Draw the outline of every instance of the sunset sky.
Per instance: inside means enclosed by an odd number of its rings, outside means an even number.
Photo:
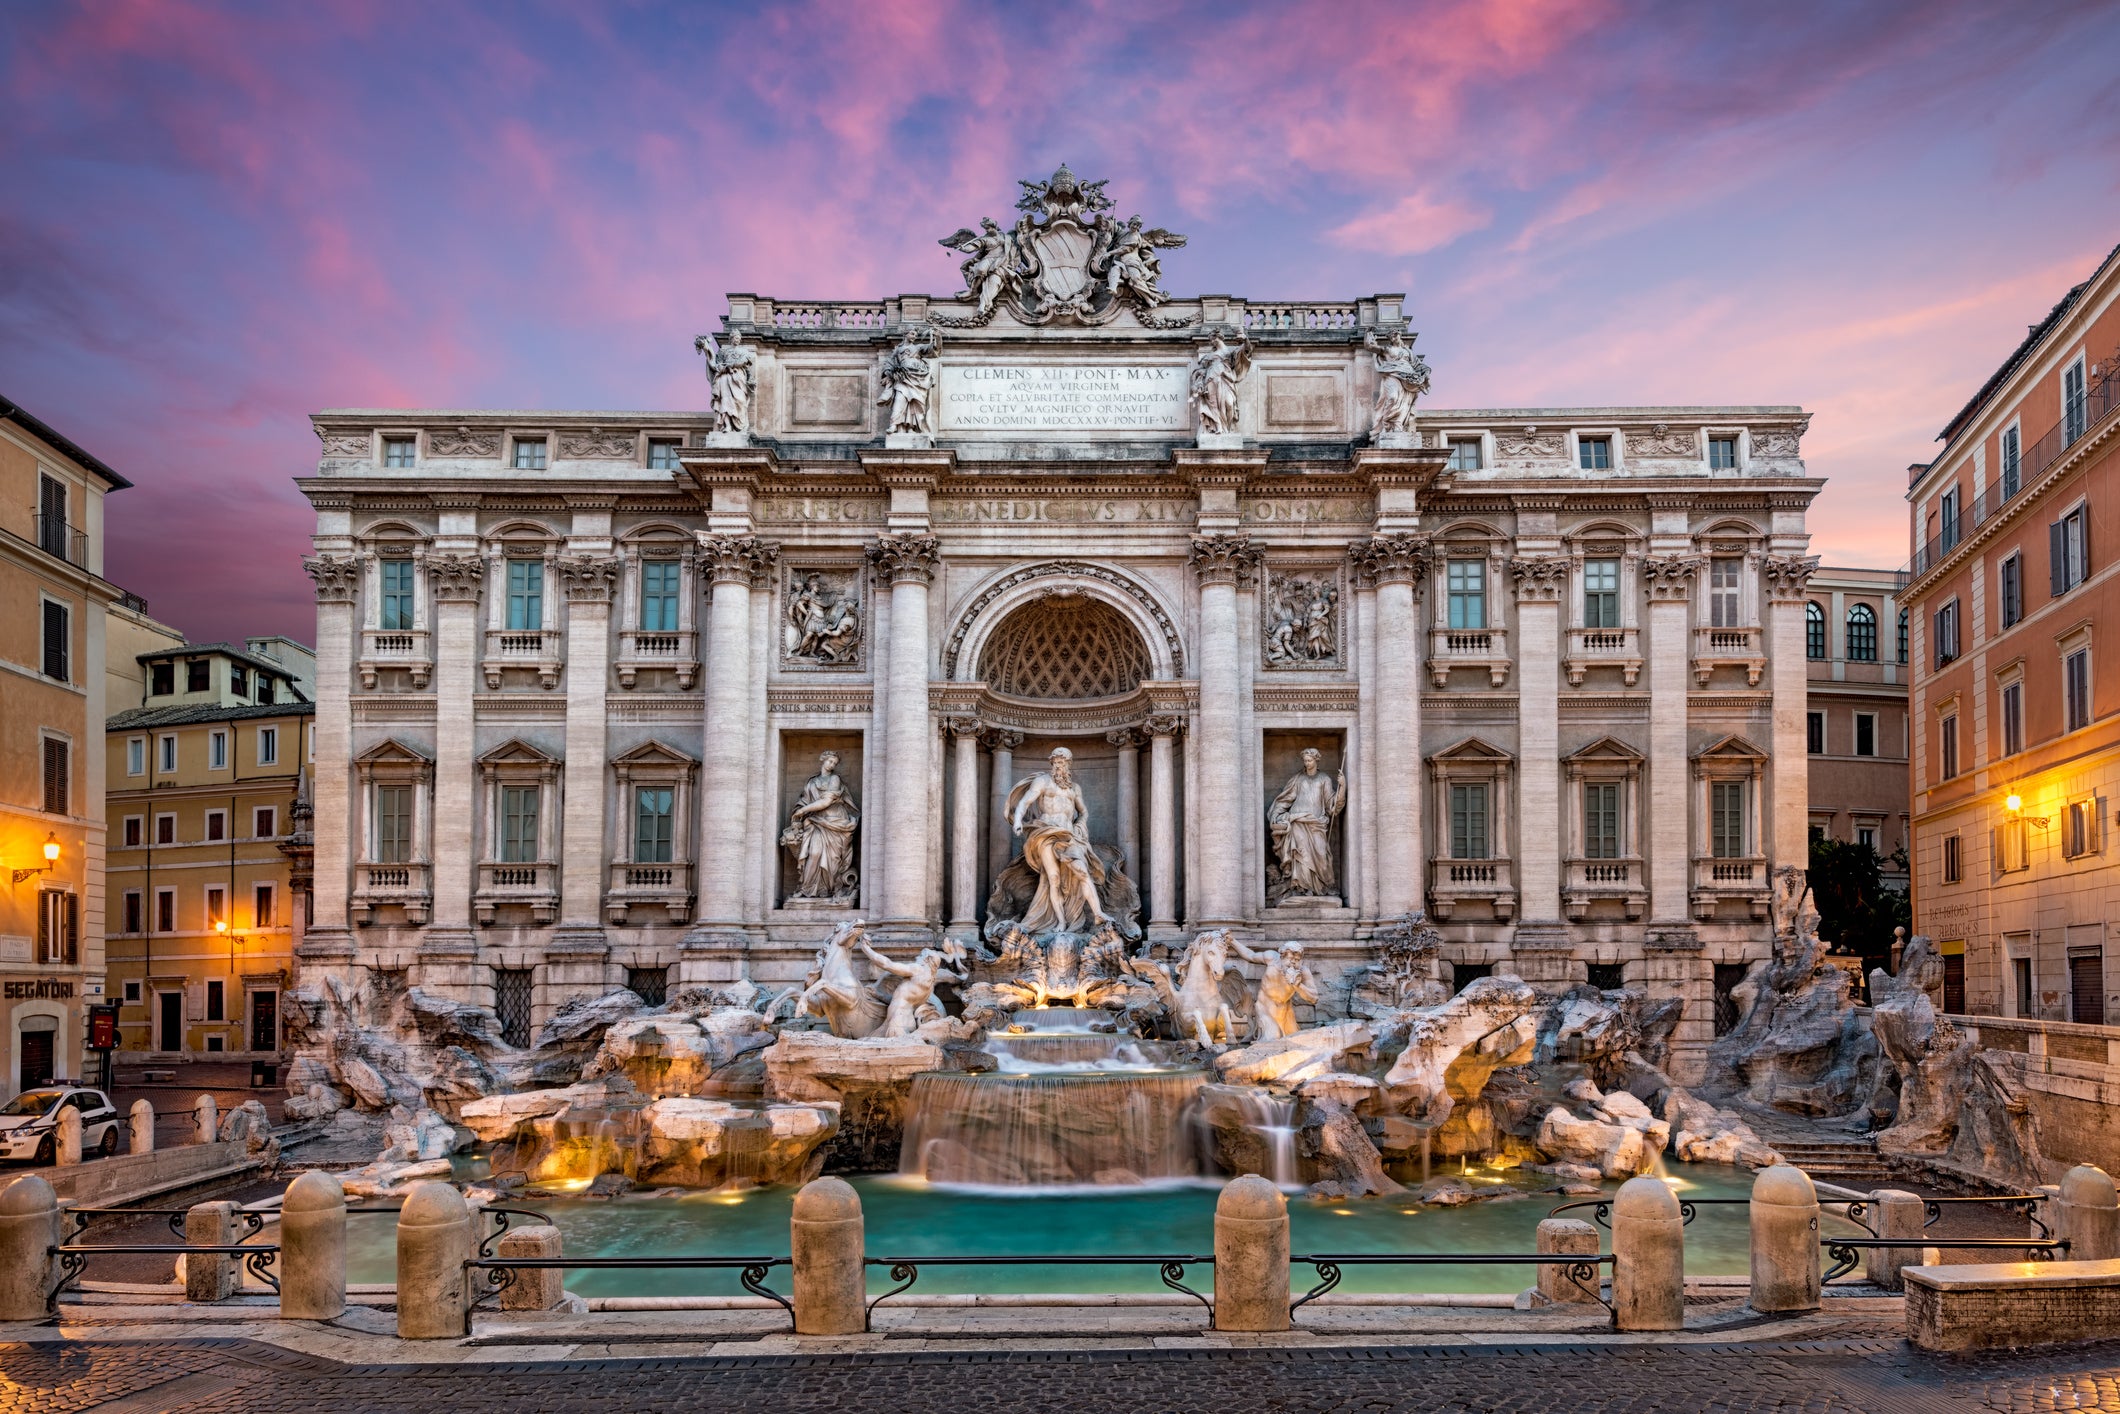
[[[2120,239],[2120,8],[2110,4],[1627,4],[1545,0],[1418,4],[1063,3],[401,3],[11,0],[0,8],[0,388],[137,483],[109,502],[109,575],[196,639],[314,633],[308,582],[298,568],[312,519],[291,481],[316,465],[307,413],[328,406],[692,409],[707,399],[691,337],[718,324],[727,290],[853,299],[958,287],[939,236],[1012,206],[1016,181],[1066,162],[1133,211],[1192,238],[1163,262],[1171,290],[1314,299],[1402,290],[1434,374],[1435,406],[1797,402],[1816,414],[1804,452],[1831,484],[1812,510],[1813,548],[1830,562],[1897,566],[1906,559],[1905,466],[1933,455],[1935,432],[2035,322]]]

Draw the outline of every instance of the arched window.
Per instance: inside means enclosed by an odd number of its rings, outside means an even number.
[[[1827,658],[1826,625],[1824,611],[1816,601],[1809,601],[1806,606],[1806,653],[1808,659],[1821,660]]]
[[[1858,603],[1849,610],[1846,623],[1846,656],[1850,661],[1875,662],[1877,655],[1877,625],[1875,612],[1869,605]]]
[[[1900,608],[1897,620],[1897,660],[1900,665],[1908,664],[1909,652],[1909,610]]]

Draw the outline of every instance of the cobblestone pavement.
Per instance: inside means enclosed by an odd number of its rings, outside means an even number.
[[[0,1345],[0,1411],[121,1414],[334,1414],[460,1414],[632,1410],[891,1411],[1172,1414],[1454,1414],[1782,1414],[2031,1414],[2035,1411],[2120,1410],[2120,1344],[2006,1356],[1931,1358],[1894,1341],[1694,1346],[1527,1346],[921,1353],[844,1356],[789,1355],[470,1365],[344,1365],[251,1341],[201,1340],[151,1345],[52,1341]]]

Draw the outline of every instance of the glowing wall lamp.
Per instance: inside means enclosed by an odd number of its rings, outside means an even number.
[[[2005,797],[2005,808],[2012,817],[2021,819],[2043,830],[2049,827],[2049,817],[2022,816],[2023,802],[2021,795],[2013,792]]]
[[[44,863],[30,868],[12,870],[13,883],[17,885],[38,874],[52,870],[55,866],[61,854],[61,847],[53,833],[48,832],[47,839],[42,848]]]

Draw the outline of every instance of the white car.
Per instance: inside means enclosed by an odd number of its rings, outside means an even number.
[[[62,1086],[48,1086],[26,1091],[0,1107],[0,1158],[51,1164],[56,1159],[57,1125],[61,1111],[72,1106],[81,1113],[83,1155],[109,1157],[118,1154],[122,1138],[120,1116],[109,1098],[100,1090]]]

